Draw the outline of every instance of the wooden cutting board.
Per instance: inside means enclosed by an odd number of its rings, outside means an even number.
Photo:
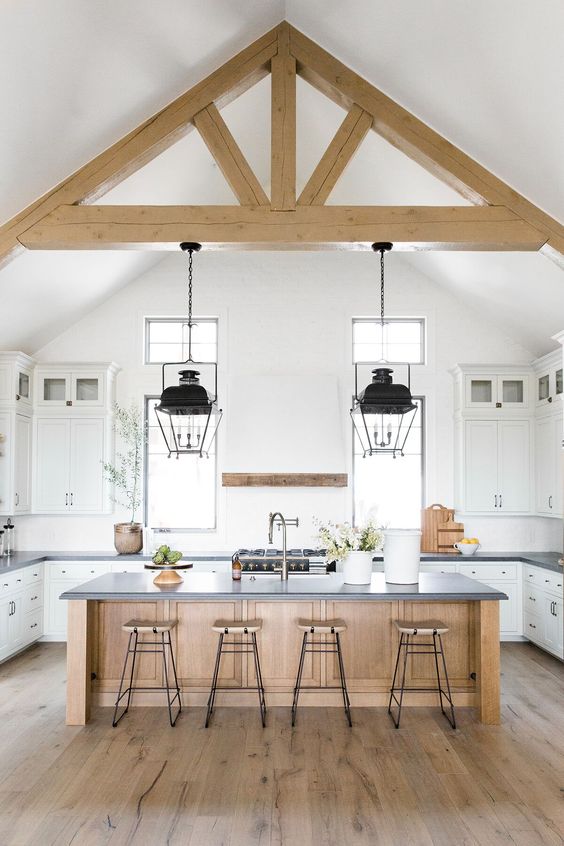
[[[454,509],[450,509],[438,504],[433,504],[427,508],[422,509],[421,518],[422,535],[421,542],[421,552],[428,552],[457,554],[457,550],[453,547],[454,543],[460,541],[464,536],[464,524],[454,521]]]

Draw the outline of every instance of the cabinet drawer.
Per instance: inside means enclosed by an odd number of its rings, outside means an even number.
[[[35,640],[43,635],[43,612],[41,608],[30,613],[24,615],[23,624],[23,636],[24,642],[28,643]]]
[[[517,564],[513,563],[494,562],[490,564],[461,564],[459,570],[460,574],[489,583],[490,580],[501,581],[505,580],[516,581],[518,577],[517,570]]]
[[[22,570],[23,576],[23,582],[24,586],[28,586],[37,582],[41,582],[43,578],[43,563],[38,563],[40,564],[35,564]]]
[[[24,613],[33,612],[37,609],[43,607],[43,586],[40,582],[25,589],[23,595],[23,609]]]
[[[542,619],[537,616],[526,613],[524,615],[524,628],[523,632],[524,636],[535,642],[542,643],[543,641],[543,626]]]
[[[433,573],[452,573],[456,572],[456,564],[454,563],[424,563],[422,562],[420,566],[420,571],[426,573],[424,572]]]
[[[81,563],[72,562],[65,562],[49,564],[49,576],[51,580],[82,580],[87,581],[99,575],[109,572],[110,568],[109,563],[88,563],[80,562]]]
[[[561,596],[564,582],[562,573],[558,573],[531,565],[524,565],[524,575],[523,580],[524,584],[531,584],[549,591],[556,592]]]
[[[110,566],[111,572],[124,573],[131,573],[144,572],[144,562],[140,561],[133,561],[135,562],[123,563],[112,563]]]
[[[4,573],[0,575],[0,596],[11,593],[22,588],[23,582],[23,570],[17,570]]]
[[[543,611],[543,603],[545,598],[543,593],[536,585],[530,585],[525,583],[523,586],[523,608],[525,614],[532,614],[541,615]]]

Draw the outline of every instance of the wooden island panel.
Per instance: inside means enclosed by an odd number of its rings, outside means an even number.
[[[122,625],[132,619],[161,621],[165,619],[163,602],[128,602],[110,601],[97,603],[95,618],[95,629],[97,633],[94,639],[93,658],[93,670],[96,675],[98,689],[114,691],[118,689],[130,634],[122,630]],[[149,687],[162,685],[162,664],[159,655],[148,653],[138,656],[136,663],[136,674],[137,684]]]
[[[192,688],[208,690],[211,684],[216,657],[219,635],[212,630],[213,623],[219,619],[238,621],[242,619],[242,601],[235,601],[186,603],[186,602],[170,603],[171,618],[178,621],[173,637],[178,676],[182,687],[188,690]],[[224,654],[221,661],[219,680],[221,686],[236,688],[243,686],[244,663],[241,654]]]

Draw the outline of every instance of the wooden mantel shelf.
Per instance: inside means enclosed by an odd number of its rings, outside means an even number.
[[[227,487],[348,487],[348,475],[344,473],[222,473],[222,486]]]

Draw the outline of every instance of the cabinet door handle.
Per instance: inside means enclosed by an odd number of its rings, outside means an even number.
[[[536,629],[536,625],[535,625],[531,623],[529,623],[529,626],[535,629]]]
[[[545,579],[545,583],[549,583],[550,581],[549,579]]]
[[[529,596],[529,600],[535,602],[536,602],[536,598],[531,596]]]
[[[71,492],[70,495],[70,504],[72,507],[73,503],[73,492]]]
[[[553,498],[551,494],[548,498],[548,505],[551,510],[552,508],[552,500]]]
[[[32,629],[36,627],[37,627],[37,625],[39,624],[36,623],[32,624],[30,628]]]
[[[65,496],[65,504],[67,507],[69,503],[68,501],[69,497],[68,499],[68,493],[66,493]]]
[[[18,506],[19,506],[19,493],[16,492],[15,497],[15,505]]]
[[[551,602],[550,611],[551,615],[555,616],[554,615],[554,601]]]
[[[32,596],[30,600],[30,601],[34,601],[38,599],[38,596]]]
[[[495,502],[494,507],[497,508],[498,506],[497,499],[498,501],[498,496],[496,493],[494,498]]]
[[[499,508],[502,508],[502,494],[500,494],[499,497]]]

